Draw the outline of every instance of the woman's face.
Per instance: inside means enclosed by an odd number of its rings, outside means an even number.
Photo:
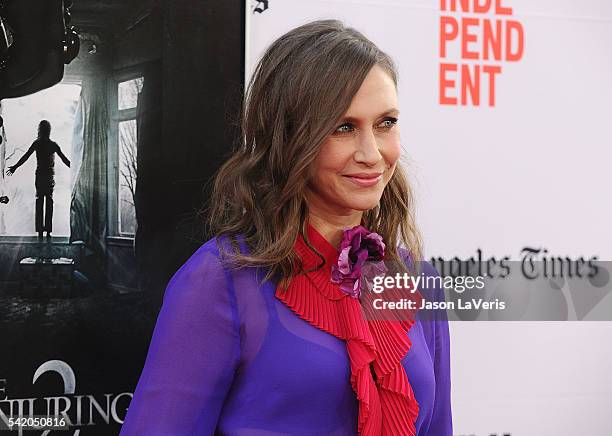
[[[336,129],[324,142],[314,163],[314,177],[310,184],[307,196],[309,207],[336,215],[350,215],[372,209],[378,205],[385,187],[391,178],[400,157],[400,132],[398,122],[398,102],[396,89],[392,78],[376,64],[370,71],[352,100],[349,108],[337,125]]]

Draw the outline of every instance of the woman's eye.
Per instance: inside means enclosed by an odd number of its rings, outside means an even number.
[[[350,123],[345,123],[341,125],[336,129],[336,132],[341,133],[348,133],[352,131],[353,129],[353,125]]]
[[[381,123],[383,127],[389,129],[391,128],[397,123],[398,119],[396,118],[388,117],[390,118],[387,118]]]
[[[341,125],[336,129],[335,133],[340,134],[352,133],[355,129],[353,123],[348,122]],[[384,129],[390,129],[398,122],[397,118],[389,117],[384,119],[380,126]]]

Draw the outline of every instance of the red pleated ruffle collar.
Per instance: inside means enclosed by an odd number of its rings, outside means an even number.
[[[408,332],[415,320],[366,320],[362,315],[360,301],[341,291],[340,285],[330,282],[331,266],[337,262],[339,251],[311,226],[307,224],[308,239],[326,259],[325,266],[319,270],[295,276],[284,293],[279,286],[274,295],[301,318],[318,328],[346,341],[351,371],[350,382],[359,402],[358,429],[359,434],[365,436],[391,435],[396,436],[416,436],[415,424],[418,415],[419,407],[401,361],[406,355],[411,346]],[[307,245],[300,234],[293,249],[301,257],[305,270],[315,267],[322,261]],[[376,376],[375,381],[371,368],[371,363]]]

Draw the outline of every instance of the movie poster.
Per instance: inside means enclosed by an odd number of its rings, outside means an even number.
[[[239,0],[210,10],[208,2],[178,1],[11,0],[0,2],[0,276],[0,432],[5,430],[8,417],[43,418],[65,418],[37,431],[12,431],[5,434],[32,434],[109,435],[118,434],[140,374],[168,279],[207,237],[199,212],[206,200],[206,183],[229,147],[225,110],[242,85],[244,5]],[[222,45],[206,43],[216,35],[225,38]],[[60,434],[61,424],[71,426]]]

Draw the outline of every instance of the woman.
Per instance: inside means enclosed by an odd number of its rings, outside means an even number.
[[[219,171],[214,186],[209,221],[216,237],[208,241],[184,264],[169,282],[144,368],[120,435],[408,435],[451,436],[449,345],[448,323],[443,313],[433,320],[371,322],[360,316],[360,269],[365,259],[411,266],[410,258],[420,259],[420,244],[411,208],[411,192],[398,162],[400,154],[396,71],[390,58],[363,35],[335,20],[321,20],[298,27],[276,40],[263,55],[249,84],[242,121],[243,143]],[[424,274],[437,274],[425,263]],[[438,288],[432,298],[444,298]],[[399,241],[406,245],[407,250],[397,248]]]

